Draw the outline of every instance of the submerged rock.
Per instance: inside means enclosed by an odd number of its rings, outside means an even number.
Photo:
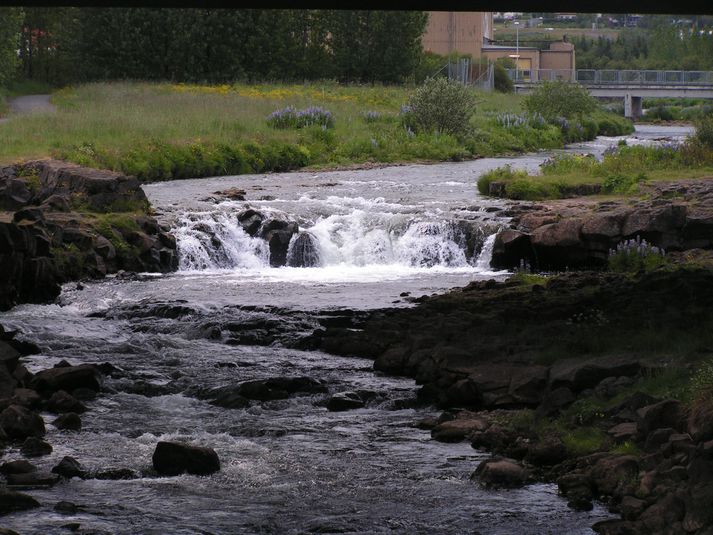
[[[161,441],[157,445],[152,458],[154,468],[160,475],[171,476],[178,475],[185,472],[196,475],[207,475],[220,470],[220,462],[217,454],[212,448],[194,446],[182,443]]]
[[[18,511],[22,511],[32,509],[40,506],[39,502],[32,497],[25,494],[0,488],[0,515],[3,515]]]
[[[496,487],[513,488],[523,486],[526,482],[528,478],[528,474],[527,470],[517,463],[508,459],[498,458],[492,458],[481,462],[473,474],[471,479],[476,479],[486,486],[491,487]]]

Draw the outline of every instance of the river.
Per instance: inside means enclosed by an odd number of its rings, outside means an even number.
[[[56,305],[22,305],[0,315],[0,323],[41,346],[43,353],[26,358],[33,372],[66,359],[72,364],[109,362],[121,370],[106,382],[106,394],[89,403],[81,433],[58,432],[45,417],[53,453],[35,462],[47,471],[65,455],[72,455],[88,469],[129,468],[144,477],[118,481],[76,479],[30,493],[43,504],[40,509],[2,517],[2,525],[24,534],[67,533],[66,523],[80,523],[82,533],[147,534],[302,533],[372,533],[591,534],[590,524],[612,516],[598,504],[591,512],[573,512],[551,484],[536,484],[509,491],[484,490],[469,477],[486,454],[465,444],[441,444],[413,424],[437,413],[435,408],[417,405],[414,381],[372,373],[371,362],[299,349],[299,340],[327,321],[351,321],[345,311],[412,305],[411,297],[442,292],[478,279],[507,277],[488,268],[492,234],[507,221],[500,201],[480,197],[474,184],[481,172],[505,164],[534,171],[551,152],[508,158],[489,158],[469,162],[395,166],[369,170],[250,175],[152,184],[144,187],[161,221],[171,225],[178,241],[181,268],[171,275],[112,276],[100,281],[66,285]],[[273,217],[294,220],[311,238],[317,258],[315,267],[271,267],[264,241],[248,237],[236,223],[234,214],[249,207]],[[305,376],[323,381],[329,393],[297,395],[285,400],[254,402],[247,408],[227,409],[206,403],[204,392],[251,379]],[[221,471],[211,476],[154,477],[149,470],[155,443],[169,438],[213,447],[221,458]],[[357,390],[370,393],[366,408],[344,412],[328,412],[324,405],[330,394]],[[637,128],[638,141],[688,134],[673,127]],[[244,189],[248,200],[215,202],[213,192],[232,187]],[[600,153],[620,138],[601,138],[567,149]],[[67,516],[52,509],[62,499],[80,505],[79,513]],[[21,458],[17,449],[7,448],[0,462]]]

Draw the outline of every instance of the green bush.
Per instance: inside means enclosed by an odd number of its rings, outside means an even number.
[[[505,165],[507,166],[497,168],[487,172],[480,176],[477,182],[477,186],[480,193],[488,196],[490,188],[490,184],[493,182],[508,181],[517,178],[527,177],[527,172],[523,170],[513,170],[510,165]]]
[[[523,103],[525,109],[531,113],[539,113],[547,119],[552,120],[559,117],[563,117],[567,119],[584,116],[593,112],[598,108],[598,104],[585,88],[579,85],[562,81],[545,81],[526,97]]]
[[[494,65],[494,86],[495,90],[504,93],[510,93],[514,91],[514,87],[513,83],[508,74],[504,66],[500,63],[496,62]]]
[[[602,184],[602,191],[605,193],[616,193],[621,194],[632,193],[638,190],[639,183],[646,181],[649,178],[643,173],[639,173],[636,175],[614,174],[606,176]]]
[[[699,118],[695,123],[696,130],[694,138],[699,144],[706,148],[713,149],[713,113],[709,113]]]
[[[470,119],[475,109],[475,98],[473,92],[458,82],[449,80],[445,78],[430,78],[409,97],[408,112],[412,121],[413,130],[419,132],[432,132],[455,135],[461,135],[467,132]]]

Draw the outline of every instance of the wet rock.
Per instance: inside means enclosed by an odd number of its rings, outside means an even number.
[[[470,438],[473,433],[485,431],[491,424],[483,418],[475,417],[467,417],[438,423],[432,430],[431,435],[433,439],[443,442],[459,442]]]
[[[213,192],[214,195],[219,195],[224,197],[230,200],[237,201],[244,201],[246,193],[245,190],[235,187],[234,187],[219,191]]]
[[[63,477],[69,479],[73,477],[78,477],[84,479],[88,473],[77,460],[69,456],[65,456],[59,463],[52,468],[51,472],[57,474]]]
[[[54,505],[54,510],[59,513],[65,515],[74,515],[79,511],[79,507],[75,504],[71,502],[65,501],[61,501]]]
[[[64,390],[61,390],[53,393],[47,402],[46,407],[50,412],[59,413],[67,413],[71,412],[79,414],[86,412],[87,408],[83,403],[75,398]]]
[[[35,376],[32,382],[32,387],[39,391],[44,391],[53,392],[61,390],[70,391],[81,388],[86,388],[95,391],[99,391],[101,387],[101,379],[96,367],[92,365],[81,365],[73,366],[69,366],[57,367],[40,371]]]
[[[537,466],[552,466],[558,464],[563,461],[568,457],[567,449],[560,439],[552,437],[530,445],[525,458],[527,462]]]
[[[25,460],[16,460],[3,463],[0,467],[0,473],[4,475],[13,474],[27,473],[32,472],[37,470],[37,467],[31,463]]]
[[[27,457],[40,457],[52,453],[52,446],[47,442],[36,437],[28,437],[23,443],[21,447],[21,453]]]
[[[37,414],[19,405],[11,405],[0,413],[0,426],[9,437],[15,439],[24,439],[28,437],[42,437],[45,433],[45,427],[42,418]]]
[[[11,399],[11,404],[19,405],[29,409],[37,409],[41,406],[42,398],[33,390],[25,388],[16,388]]]
[[[309,232],[300,232],[292,241],[289,247],[287,258],[287,265],[291,267],[312,267],[320,265],[321,261],[315,238]]]
[[[516,230],[506,229],[497,234],[493,248],[491,266],[496,269],[507,269],[519,266],[521,261],[525,260],[531,262],[533,255],[530,237],[528,234]]]
[[[342,393],[338,393],[328,399],[326,406],[328,410],[334,412],[345,411],[362,408],[365,406],[365,401],[355,392],[344,392]]]
[[[60,477],[59,475],[45,472],[36,471],[34,472],[15,474],[10,474],[6,475],[7,484],[11,486],[32,488],[41,487],[49,487],[53,486],[59,482]]]
[[[0,340],[0,368],[4,367],[8,372],[12,373],[18,364],[21,353],[7,341]]]
[[[18,533],[10,529],[0,527],[0,535],[19,535]]]
[[[23,511],[35,508],[40,506],[39,502],[32,497],[28,495],[18,492],[7,490],[0,487],[0,515],[3,515],[19,511]]]
[[[183,443],[162,441],[158,443],[152,457],[154,469],[161,475],[172,476],[185,472],[196,475],[207,475],[220,470],[220,463],[216,452],[211,448],[195,446]]]
[[[299,393],[311,394],[328,392],[326,386],[320,381],[307,377],[277,377],[244,382],[237,386],[236,393],[248,399],[263,401],[286,399],[291,395]]]
[[[136,479],[140,477],[136,471],[126,468],[113,468],[111,469],[101,470],[96,472],[91,475],[92,479],[105,480],[125,480]]]
[[[240,409],[250,406],[250,400],[240,394],[235,387],[224,387],[212,391],[210,395],[213,399],[208,402],[213,405],[231,409]]]
[[[484,486],[499,488],[513,488],[522,486],[526,483],[528,476],[527,470],[517,463],[510,460],[496,457],[482,461],[470,478],[479,480]]]

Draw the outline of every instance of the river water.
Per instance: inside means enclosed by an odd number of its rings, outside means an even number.
[[[147,534],[300,533],[374,533],[589,534],[591,523],[611,516],[598,505],[590,512],[572,512],[550,484],[537,484],[510,491],[484,490],[469,477],[486,454],[463,444],[440,444],[413,423],[437,412],[416,403],[414,381],[373,374],[370,362],[298,349],[300,340],[323,324],[354,321],[347,309],[358,311],[389,306],[412,306],[410,298],[443,291],[478,279],[507,277],[488,268],[492,234],[508,220],[500,214],[501,202],[480,197],[474,184],[481,172],[505,164],[534,171],[549,153],[503,159],[491,158],[471,162],[399,166],[368,170],[237,176],[146,185],[145,190],[161,221],[172,226],[178,241],[182,269],[175,274],[109,278],[83,285],[67,284],[57,304],[20,306],[0,315],[0,323],[41,346],[43,353],[27,358],[31,370],[46,368],[65,358],[72,364],[109,362],[121,370],[106,381],[107,394],[88,404],[81,433],[59,432],[49,424],[53,416],[45,414],[52,454],[35,462],[48,470],[66,454],[75,457],[88,469],[130,468],[143,477],[123,481],[73,480],[31,493],[42,503],[41,509],[2,517],[1,525],[25,534],[67,533],[66,523],[79,523],[84,533]],[[272,218],[294,220],[311,238],[317,259],[315,267],[271,267],[264,241],[247,236],[236,222],[235,214],[250,207]],[[299,376],[322,380],[328,391],[231,409],[214,406],[205,400],[209,390],[253,379]],[[214,448],[221,459],[221,471],[209,477],[185,476],[159,478],[150,474],[151,456],[158,440],[181,440]],[[366,408],[344,412],[328,412],[324,403],[331,394],[356,390],[370,393]],[[688,132],[659,127],[637,129],[638,140],[684,135]],[[232,187],[245,189],[247,201],[215,202],[213,192]],[[601,138],[567,150],[600,153],[619,138]],[[79,513],[67,516],[52,510],[60,499],[80,505]],[[0,462],[22,457],[9,447]]]

